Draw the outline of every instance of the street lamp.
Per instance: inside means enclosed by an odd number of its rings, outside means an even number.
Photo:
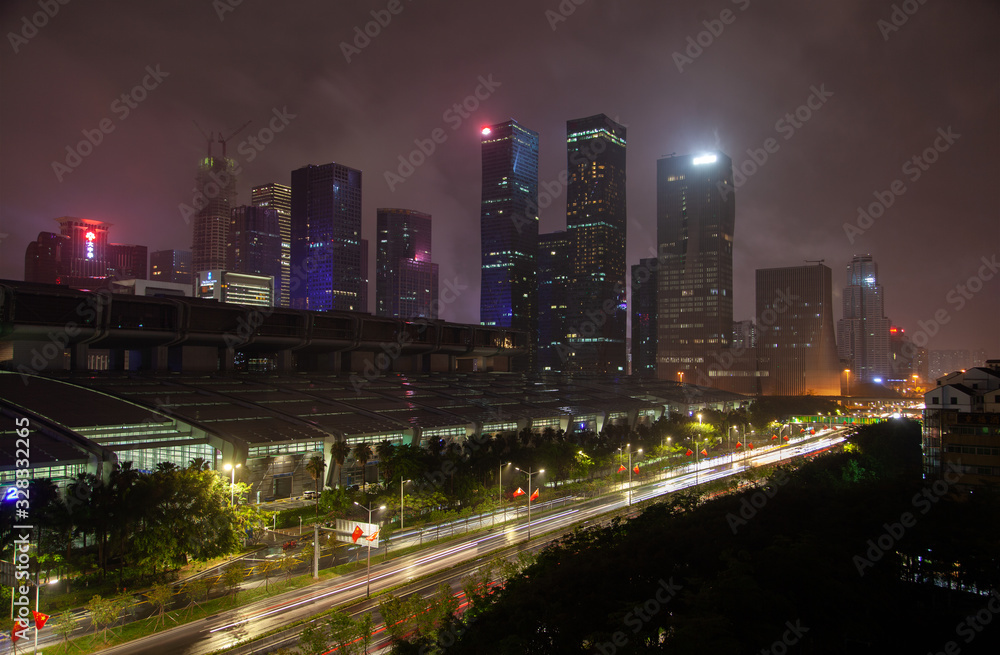
[[[632,455],[635,454],[637,455],[642,453],[643,449],[639,448],[634,454],[630,449],[628,454],[629,458],[629,479],[628,500],[627,505],[631,507],[632,477]]]
[[[504,499],[502,489],[502,471],[505,466],[510,466],[512,462],[507,462],[507,465],[502,464],[499,466],[498,473],[498,495],[499,501],[503,509],[504,515],[503,521],[505,524],[506,518],[506,507],[504,503]],[[494,511],[493,519],[493,523],[495,526],[495,513]]]
[[[224,465],[224,470],[231,472],[231,506],[234,505],[234,496],[235,474],[235,469],[240,468],[242,464],[237,464],[234,466],[228,463]]]
[[[696,487],[700,486],[699,485],[699,456],[698,443],[698,439],[696,436],[696,441],[695,443],[696,447],[695,451],[696,461]],[[700,437],[701,433],[702,423],[702,414],[698,412],[697,417],[699,421],[699,425],[698,436]]]
[[[516,467],[514,468],[528,476],[528,523],[527,538],[530,543],[530,533],[531,519],[530,515],[532,491],[531,488],[531,477],[536,474],[544,473],[544,469],[532,472],[530,466],[528,471],[524,471]]]
[[[370,598],[370,566],[371,544],[371,539],[368,539],[367,573],[366,590],[366,598]],[[368,523],[369,529],[372,524],[372,515],[373,509],[365,506],[355,501],[354,504],[369,512],[369,519]],[[387,507],[384,505],[376,509],[383,510]],[[372,536],[370,535],[362,535],[366,538],[370,538]]]
[[[400,479],[400,484],[400,530],[402,531],[404,524],[404,509],[403,486],[404,484],[412,481],[411,479],[405,480]]]

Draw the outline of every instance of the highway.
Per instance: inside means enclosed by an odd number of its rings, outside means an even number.
[[[166,653],[202,655],[223,649],[335,607],[356,604],[365,599],[366,575],[363,570],[230,610],[102,651],[110,654],[155,655]],[[842,431],[820,431],[817,435],[794,439],[780,447],[760,447],[742,457],[726,455],[703,460],[673,471],[672,475],[650,482],[646,476],[635,476],[631,489],[552,509],[540,503],[534,506],[531,524],[533,550],[571,530],[578,524],[598,522],[602,516],[626,508],[630,490],[632,504],[741,472],[750,465],[759,466],[828,449],[843,440]],[[371,596],[421,577],[442,573],[443,577],[432,579],[431,588],[443,581],[454,584],[484,560],[527,542],[527,521],[467,535],[385,562],[371,562]],[[417,530],[393,537],[396,547],[415,544],[424,538]],[[487,527],[493,518],[486,515],[477,519]],[[397,593],[409,594],[411,590],[403,587]],[[536,544],[534,537],[541,537],[543,532],[548,534]]]

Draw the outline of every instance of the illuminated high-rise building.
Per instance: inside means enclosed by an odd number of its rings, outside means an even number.
[[[837,339],[840,358],[849,362],[852,379],[880,383],[888,380],[892,369],[892,355],[890,343],[891,320],[884,315],[884,295],[882,286],[878,280],[878,268],[871,255],[856,255],[846,269],[848,283],[843,292],[843,318],[837,322]]]
[[[146,280],[148,268],[148,246],[129,244],[108,244],[107,257],[107,275],[116,280],[126,280],[133,279]]]
[[[712,385],[708,370],[731,344],[733,322],[733,245],[735,214],[735,196],[731,159],[719,151],[698,155],[670,156],[657,161],[657,238],[659,252],[657,318],[658,341],[657,348],[658,378],[680,381],[682,373],[684,383]]]
[[[603,114],[567,121],[567,235],[573,245],[570,250],[571,274],[568,286],[569,304],[566,321],[568,332],[567,343],[573,352],[565,369],[609,374],[626,373],[627,282],[626,277],[626,128]]]
[[[253,187],[251,193],[251,202],[252,206],[265,207],[276,210],[281,241],[280,246],[281,270],[280,279],[276,279],[276,296],[278,300],[277,304],[282,307],[290,307],[291,261],[291,190],[290,186],[278,183],[270,183]]]
[[[62,250],[69,247],[69,238],[62,235],[50,232],[40,232],[36,240],[29,243],[26,249],[25,257],[24,280],[28,282],[51,284],[60,284],[60,277],[62,256]]]
[[[560,372],[567,369],[567,363],[575,354],[566,343],[567,331],[568,287],[571,274],[571,241],[566,231],[559,231],[540,235],[537,258],[538,264],[538,369],[543,372]]]
[[[228,243],[228,232],[232,208],[236,202],[236,161],[225,156],[225,148],[223,143],[223,157],[213,157],[209,141],[209,153],[199,164],[195,180],[194,206],[199,209],[193,218],[193,231],[192,254],[194,271],[202,271],[224,269],[226,260]]]
[[[193,281],[192,272],[192,252],[187,250],[165,250],[153,252],[150,256],[150,274],[149,279],[156,281],[191,285]]]
[[[261,206],[239,206],[232,210],[226,266],[226,270],[237,273],[274,277],[274,299],[279,298],[282,272],[281,249],[281,240],[277,210],[269,207]]]
[[[760,369],[767,372],[759,378],[762,394],[783,396],[802,395],[839,396],[841,391],[841,373],[834,334],[831,269],[821,264],[817,265],[763,269],[756,270],[756,336]]]
[[[522,330],[528,334],[528,354],[511,362],[514,370],[534,370],[536,366],[538,329],[537,294],[538,201],[538,134],[523,127],[513,120],[482,128],[481,142],[482,154],[481,241],[482,262],[480,324]]]
[[[368,311],[361,303],[367,299],[362,291],[361,248],[362,172],[337,163],[309,165],[293,171],[291,178],[291,263],[294,276],[301,270],[305,279],[299,284],[291,284],[292,307],[317,311]]]
[[[377,213],[376,284],[376,315],[406,318],[438,318],[438,265],[431,261],[432,250],[431,239],[432,219],[430,215],[413,210],[380,208]]]
[[[657,374],[657,271],[657,258],[645,258],[631,268],[631,375],[656,378]]]

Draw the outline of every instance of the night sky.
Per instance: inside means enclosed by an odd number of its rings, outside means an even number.
[[[289,183],[292,168],[333,161],[364,170],[363,235],[374,243],[376,207],[405,207],[433,214],[435,260],[441,265],[441,285],[468,286],[442,318],[477,323],[479,274],[480,127],[512,118],[541,135],[540,191],[555,187],[566,164],[565,121],[602,112],[628,126],[628,264],[634,264],[655,246],[655,159],[719,148],[740,166],[770,138],[773,153],[737,190],[735,262],[735,319],[754,315],[754,270],[822,259],[834,270],[835,318],[839,318],[846,266],[853,254],[871,253],[879,264],[888,316],[912,335],[924,320],[928,348],[983,348],[1000,358],[1000,276],[980,260],[1000,262],[1000,216],[997,197],[998,93],[1000,6],[993,0],[898,2],[883,0],[819,2],[745,0],[608,2],[593,0],[482,2],[346,2],[237,0],[150,2],[70,1],[59,9],[36,34],[21,19],[41,11],[37,0],[8,0],[0,7],[2,96],[0,107],[0,278],[23,279],[24,246],[41,231],[56,231],[55,217],[69,215],[109,221],[112,242],[145,244],[152,250],[191,247],[191,230],[177,206],[191,201],[195,165],[207,149],[194,121],[207,131],[228,133],[249,120],[252,125],[229,143],[242,171],[238,202],[248,204],[250,186],[273,181]],[[447,138],[392,191],[384,176],[439,127]],[[52,170],[102,120],[113,129],[72,170]],[[399,10],[370,42],[346,56],[342,47],[389,5]],[[556,187],[556,198],[540,212],[542,232],[565,228],[565,192]],[[858,225],[858,206],[876,203],[875,192],[887,192],[884,213],[848,236],[844,224]],[[294,115],[261,151],[243,141],[266,129],[276,111]],[[465,119],[451,108],[476,92],[481,81],[479,106]],[[131,108],[120,97],[145,79],[151,90]],[[906,163],[936,143],[935,163]],[[818,89],[826,97],[798,117],[793,115]],[[936,315],[948,321],[936,335],[928,321]],[[708,44],[700,53],[688,38]]]

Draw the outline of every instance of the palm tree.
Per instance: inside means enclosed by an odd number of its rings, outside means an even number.
[[[353,450],[354,457],[362,469],[362,473],[363,491],[364,491],[366,482],[365,477],[365,467],[368,461],[372,460],[373,454],[373,450],[370,444],[363,442],[356,445]]]
[[[331,446],[331,456],[339,468],[338,479],[338,486],[340,486],[340,480],[342,476],[343,466],[346,459],[352,450],[345,440],[336,440]]]
[[[210,463],[206,459],[201,457],[196,457],[198,458],[191,459],[189,463],[189,469],[197,471],[204,470],[209,470]]]
[[[377,445],[376,450],[382,470],[383,478],[388,482],[392,476],[390,470],[392,458],[395,452],[395,446],[388,438]]]
[[[164,461],[156,464],[155,471],[159,473],[163,473],[172,472],[180,470],[179,466],[172,462]]]
[[[317,495],[316,496],[316,515],[318,516],[319,493],[320,489],[320,481],[323,476],[325,468],[325,462],[322,455],[317,454],[311,457],[305,466],[306,470],[315,482]]]

